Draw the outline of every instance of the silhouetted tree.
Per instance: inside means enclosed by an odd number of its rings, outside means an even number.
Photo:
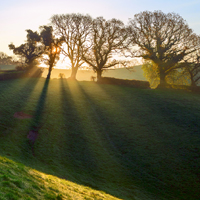
[[[126,31],[124,25],[121,21],[116,19],[106,20],[102,17],[97,17],[99,18],[94,19],[92,23],[92,27],[91,38],[89,47],[87,51],[83,51],[82,58],[88,65],[90,65],[97,74],[97,81],[100,81],[103,70],[114,66],[120,63],[112,57],[118,54],[124,47],[124,40],[125,42],[127,36]]]
[[[40,35],[41,37],[41,41],[44,46],[44,54],[47,55],[48,58],[46,59],[44,59],[46,64],[49,66],[48,72],[47,79],[50,79],[51,73],[52,70],[59,58],[60,52],[61,40],[60,40],[54,37],[53,30],[52,26],[42,26]]]
[[[9,46],[9,48],[11,51],[12,49],[14,54],[19,55],[24,59],[25,65],[26,66],[30,67],[34,61],[42,55],[44,50],[42,47],[43,46],[38,45],[39,40],[40,42],[40,37],[38,33],[33,31],[29,29],[30,30],[26,30],[27,32],[27,38],[26,43],[23,44],[18,47],[15,47],[15,45],[11,43]]]
[[[56,34],[61,37],[63,41],[62,48],[62,53],[70,60],[72,71],[70,79],[76,79],[76,76],[78,68],[84,63],[82,59],[81,58],[81,49],[84,53],[86,47],[84,46],[87,44],[88,40],[88,36],[91,30],[91,25],[92,19],[89,15],[73,14],[67,14],[63,15],[54,15],[51,19],[51,21],[56,31]]]
[[[152,12],[146,11],[135,15],[134,18],[129,20],[129,25],[128,29],[132,55],[137,57],[141,57],[147,60],[151,60],[155,64],[157,71],[159,75],[160,82],[160,86],[165,87],[166,85],[166,76],[173,71],[181,66],[176,64],[183,60],[186,55],[188,55],[194,51],[196,46],[195,41],[196,36],[188,26],[187,24],[180,15],[173,13],[164,14],[163,12],[159,11]],[[134,49],[133,47],[137,47]]]
[[[197,85],[200,81],[200,50],[198,50],[196,51],[189,56],[187,60],[186,59],[184,64],[183,62],[184,74],[186,74],[188,76],[191,82],[191,86],[194,87],[198,86]]]

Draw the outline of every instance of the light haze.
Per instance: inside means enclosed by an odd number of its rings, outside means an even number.
[[[122,20],[126,24],[129,18],[133,18],[135,14],[148,10],[149,11],[160,10],[165,13],[172,12],[180,14],[187,22],[190,28],[192,28],[196,34],[200,35],[200,0],[190,0],[192,1],[184,0],[136,0],[74,0],[7,0],[5,1],[1,0],[0,7],[0,29],[1,27],[0,36],[0,52],[4,52],[9,55],[12,55],[12,51],[9,50],[8,45],[12,42],[17,46],[21,44],[25,41],[26,37],[26,29],[30,29],[34,31],[38,30],[39,26],[46,25],[50,22],[51,15],[58,14],[74,13],[89,14],[94,18],[100,16],[102,16],[107,19],[116,18]]]

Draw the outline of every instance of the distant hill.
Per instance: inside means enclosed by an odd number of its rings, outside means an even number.
[[[11,70],[15,69],[16,65],[0,65],[0,70]]]
[[[111,77],[123,79],[131,79],[142,80],[146,80],[146,79],[143,74],[143,70],[141,69],[141,65],[137,66],[133,67],[135,68],[129,69],[124,68],[112,69],[108,69],[104,71],[102,76],[107,77]],[[91,76],[95,76],[96,78],[96,73],[93,72],[93,70],[78,70],[77,76],[77,80],[81,80],[80,81],[84,80],[88,81],[91,80]],[[71,73],[71,69],[53,69],[51,78],[59,78],[59,74],[65,74],[63,75],[67,78],[70,77]],[[11,70],[15,69],[16,65],[0,65],[0,70]],[[48,72],[48,68],[44,68],[43,77],[46,77]]]
[[[121,68],[115,69],[109,69],[104,71],[102,75],[102,76],[107,77],[111,77],[123,79],[131,79],[142,80],[146,80],[146,79],[143,74],[143,69],[142,71],[141,66],[136,66],[132,69]],[[96,78],[96,73],[95,73],[91,70],[78,70],[77,76],[77,80],[81,80],[80,81],[84,80],[88,81],[91,80],[91,76],[95,76]],[[69,69],[53,69],[51,78],[59,78],[59,74],[65,74],[63,75],[67,78],[70,77],[71,73],[71,70]],[[45,77],[47,76],[48,70],[49,69],[45,68],[42,76]]]
[[[142,80],[146,80],[146,79],[143,74],[143,71],[141,67],[143,66],[140,65],[138,66],[136,66],[132,69],[123,68],[113,69],[106,70],[103,74],[103,76],[107,77],[111,77],[125,79],[131,79]]]

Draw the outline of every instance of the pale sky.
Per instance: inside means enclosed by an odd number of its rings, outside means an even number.
[[[34,31],[38,31],[39,26],[48,24],[52,15],[57,14],[78,13],[91,15],[94,18],[100,16],[102,16],[107,19],[116,18],[122,20],[126,25],[129,18],[133,18],[135,14],[148,10],[149,11],[161,10],[165,13],[172,12],[177,13],[183,17],[196,34],[200,35],[200,0],[0,0],[0,52],[4,52],[9,55],[12,55],[12,51],[9,50],[8,45],[12,42],[17,46],[23,43],[26,39],[26,29],[30,29]]]

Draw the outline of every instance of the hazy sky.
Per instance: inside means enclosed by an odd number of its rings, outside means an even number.
[[[102,16],[107,19],[116,18],[122,20],[126,24],[129,18],[133,18],[135,14],[146,10],[150,11],[159,10],[163,11],[164,13],[173,12],[180,14],[188,23],[195,33],[200,34],[200,0],[1,0],[0,7],[0,52],[2,51],[8,54],[8,55],[12,55],[12,51],[8,50],[8,45],[12,42],[17,46],[23,43],[26,38],[26,29],[31,29],[34,31],[38,30],[39,26],[48,24],[50,17],[54,14],[78,13],[85,14],[89,14],[94,17]]]

